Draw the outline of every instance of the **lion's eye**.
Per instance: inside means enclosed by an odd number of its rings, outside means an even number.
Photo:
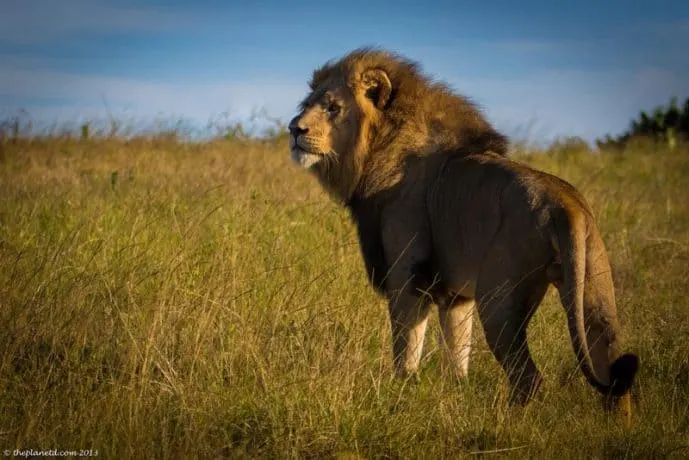
[[[331,116],[335,116],[336,115],[340,112],[341,108],[338,104],[334,103],[330,103],[326,108],[326,110]]]

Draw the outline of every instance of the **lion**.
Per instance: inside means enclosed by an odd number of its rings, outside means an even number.
[[[394,368],[400,376],[414,375],[418,370],[429,312],[434,303],[438,307],[443,343],[457,376],[467,376],[470,355],[473,312],[477,311],[489,347],[509,379],[509,403],[525,405],[532,399],[542,380],[527,345],[527,325],[551,284],[559,291],[576,357],[588,382],[605,396],[606,407],[618,405],[628,422],[630,415],[630,391],[638,366],[638,356],[621,350],[612,276],[607,253],[592,211],[580,193],[566,181],[507,158],[508,139],[495,130],[471,101],[454,93],[443,83],[431,81],[416,63],[389,51],[362,47],[316,70],[309,84],[311,91],[300,105],[299,114],[289,123],[291,160],[314,175],[331,196],[349,210],[355,224],[368,278],[376,290],[388,301]]]

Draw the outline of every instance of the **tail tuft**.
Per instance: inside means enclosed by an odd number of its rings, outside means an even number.
[[[622,396],[629,390],[633,382],[639,366],[639,358],[635,354],[627,353],[617,358],[612,364],[610,370],[611,384],[607,393],[612,396]]]

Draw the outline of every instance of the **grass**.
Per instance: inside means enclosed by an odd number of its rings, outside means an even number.
[[[313,179],[290,164],[285,138],[268,141],[228,140],[194,144],[162,139],[49,139],[4,140],[0,146],[0,449],[93,449],[106,458],[311,457],[420,458],[489,456],[562,458],[681,457],[689,456],[689,233],[689,149],[636,151],[620,154],[525,155],[519,159],[565,178],[580,188],[594,207],[614,266],[619,310],[627,349],[640,354],[642,365],[634,395],[635,421],[628,431],[601,411],[599,397],[576,370],[562,309],[551,291],[529,328],[532,349],[546,380],[535,402],[524,410],[505,406],[506,382],[477,327],[469,381],[457,383],[441,368],[437,321],[431,323],[419,382],[392,378],[386,308],[366,282],[354,229],[345,211],[329,201]]]

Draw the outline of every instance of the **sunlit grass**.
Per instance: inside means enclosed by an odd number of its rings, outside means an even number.
[[[420,382],[392,378],[386,308],[366,282],[353,227],[346,212],[329,201],[312,178],[290,165],[285,139],[270,141],[227,140],[194,145],[175,141],[55,140],[4,140],[0,154],[0,449],[96,449],[107,458],[257,457],[457,457],[482,452],[517,457],[681,457],[689,455],[689,234],[689,150],[632,152],[622,155],[529,155],[518,158],[569,180],[581,189],[594,208],[614,266],[619,309],[627,348],[641,355],[642,366],[635,392],[635,424],[627,432],[601,411],[599,397],[576,371],[563,311],[551,292],[529,328],[533,351],[547,381],[535,402],[524,410],[505,406],[505,380],[477,328],[469,381],[458,383],[442,371],[435,320],[429,331]]]

